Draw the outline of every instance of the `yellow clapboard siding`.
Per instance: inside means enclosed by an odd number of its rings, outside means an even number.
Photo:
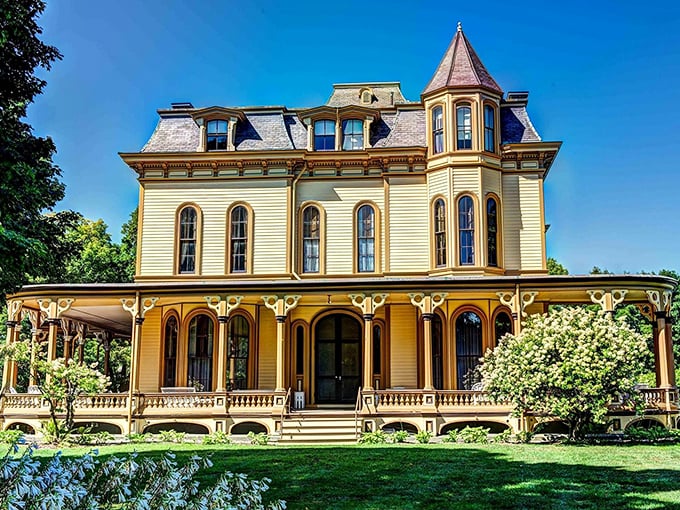
[[[429,201],[435,196],[439,195],[448,196],[449,192],[449,188],[448,183],[449,173],[448,169],[441,169],[443,170],[434,171],[427,174],[428,195]]]
[[[544,227],[541,212],[541,179],[536,175],[529,175],[520,177],[519,182],[520,200],[522,224],[522,229],[520,237],[521,257],[521,268],[524,270],[538,270],[542,269],[543,254],[543,241],[542,232]]]
[[[159,377],[162,333],[161,330],[162,310],[159,308],[155,308],[146,313],[142,328],[139,371],[139,388],[141,392],[154,392],[159,391]]]
[[[519,244],[522,227],[522,219],[520,213],[519,180],[519,176],[512,174],[503,174],[502,179],[503,195],[502,199],[503,215],[502,214],[503,227],[502,231],[503,237],[503,256],[506,269],[517,270],[521,268],[520,248]]]
[[[465,192],[471,192],[475,194],[479,197],[481,189],[480,169],[476,168],[457,168],[452,171],[453,186],[452,187],[454,195],[457,199],[458,194]]]
[[[201,275],[223,275],[225,271],[227,232],[227,210],[233,203],[243,201],[248,203],[254,212],[254,239],[249,246],[253,255],[253,272],[262,274],[283,273],[286,269],[287,219],[288,202],[286,181],[277,179],[256,182],[245,181],[146,183],[144,197],[144,221],[142,229],[141,276],[173,275],[176,210],[180,205],[190,200],[202,209],[202,240]]]
[[[398,272],[415,271],[427,271],[429,264],[429,251],[430,247],[428,230],[428,203],[426,199],[426,184],[409,179],[392,178],[390,182],[389,191],[390,230],[389,234],[390,246],[390,270]]]
[[[353,272],[354,254],[354,226],[355,222],[354,213],[355,206],[361,202],[368,201],[372,202],[379,208],[380,222],[380,256],[384,261],[384,227],[385,223],[384,212],[384,187],[382,179],[358,180],[351,180],[338,181],[327,180],[319,181],[299,181],[297,191],[297,211],[301,204],[307,201],[314,201],[321,204],[325,210],[326,230],[326,268],[328,274],[349,274]]]
[[[483,188],[483,195],[485,196],[489,193],[493,193],[500,197],[501,197],[502,193],[501,180],[501,173],[500,171],[483,168],[482,170]]]
[[[394,387],[417,388],[417,371],[416,362],[417,358],[416,325],[416,310],[413,305],[390,305],[390,354],[391,384]]]
[[[276,385],[276,321],[273,312],[268,311],[262,311],[259,317],[258,372],[258,389],[274,389]]]

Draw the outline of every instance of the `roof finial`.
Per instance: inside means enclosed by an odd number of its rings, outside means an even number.
[[[462,25],[461,21],[458,21],[457,26],[457,30],[458,32],[462,32]]]

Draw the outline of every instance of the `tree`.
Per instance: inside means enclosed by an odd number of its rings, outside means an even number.
[[[621,320],[615,320],[603,312],[596,312],[580,307],[567,307],[548,315],[535,315],[528,318],[525,328],[517,336],[505,335],[493,351],[487,351],[480,369],[485,387],[495,401],[510,400],[518,415],[530,411],[559,418],[568,425],[571,439],[581,439],[594,424],[604,424],[610,403],[619,395],[634,395],[633,387],[644,368],[646,359],[650,356],[645,338]]]
[[[58,50],[43,43],[38,37],[43,31],[35,22],[46,6],[42,0],[0,0],[0,197],[0,296],[15,291],[32,277],[41,277],[40,272],[48,266],[55,240],[54,234],[60,232],[63,226],[60,215],[45,215],[64,195],[64,185],[59,179],[61,170],[51,161],[56,148],[51,139],[34,136],[31,126],[23,121],[28,106],[43,89],[46,82],[34,75],[37,68],[50,69],[53,62],[62,58]]]
[[[555,259],[550,256],[547,260],[547,269],[549,275],[567,275],[569,274],[568,270]]]
[[[122,258],[125,265],[126,277],[126,281],[132,282],[135,275],[135,266],[137,251],[138,217],[138,208],[135,208],[132,212],[128,221],[121,226],[121,248]]]

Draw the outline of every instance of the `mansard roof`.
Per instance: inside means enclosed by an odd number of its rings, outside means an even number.
[[[424,95],[446,88],[483,88],[502,95],[502,90],[487,70],[476,53],[462,30],[460,22],[457,31],[432,78],[421,94]]]

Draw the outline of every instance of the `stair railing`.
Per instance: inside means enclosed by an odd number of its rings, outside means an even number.
[[[362,406],[362,389],[363,388],[359,387],[357,395],[357,397],[355,405],[355,424],[354,428],[355,432],[355,439],[357,439],[358,441],[359,436],[359,432],[357,431],[358,427],[358,419],[359,411],[361,410]]]
[[[283,432],[285,417],[287,415],[290,413],[290,406],[291,388],[289,387],[286,394],[282,408],[280,418],[280,429],[279,431],[281,439],[283,436]]]

